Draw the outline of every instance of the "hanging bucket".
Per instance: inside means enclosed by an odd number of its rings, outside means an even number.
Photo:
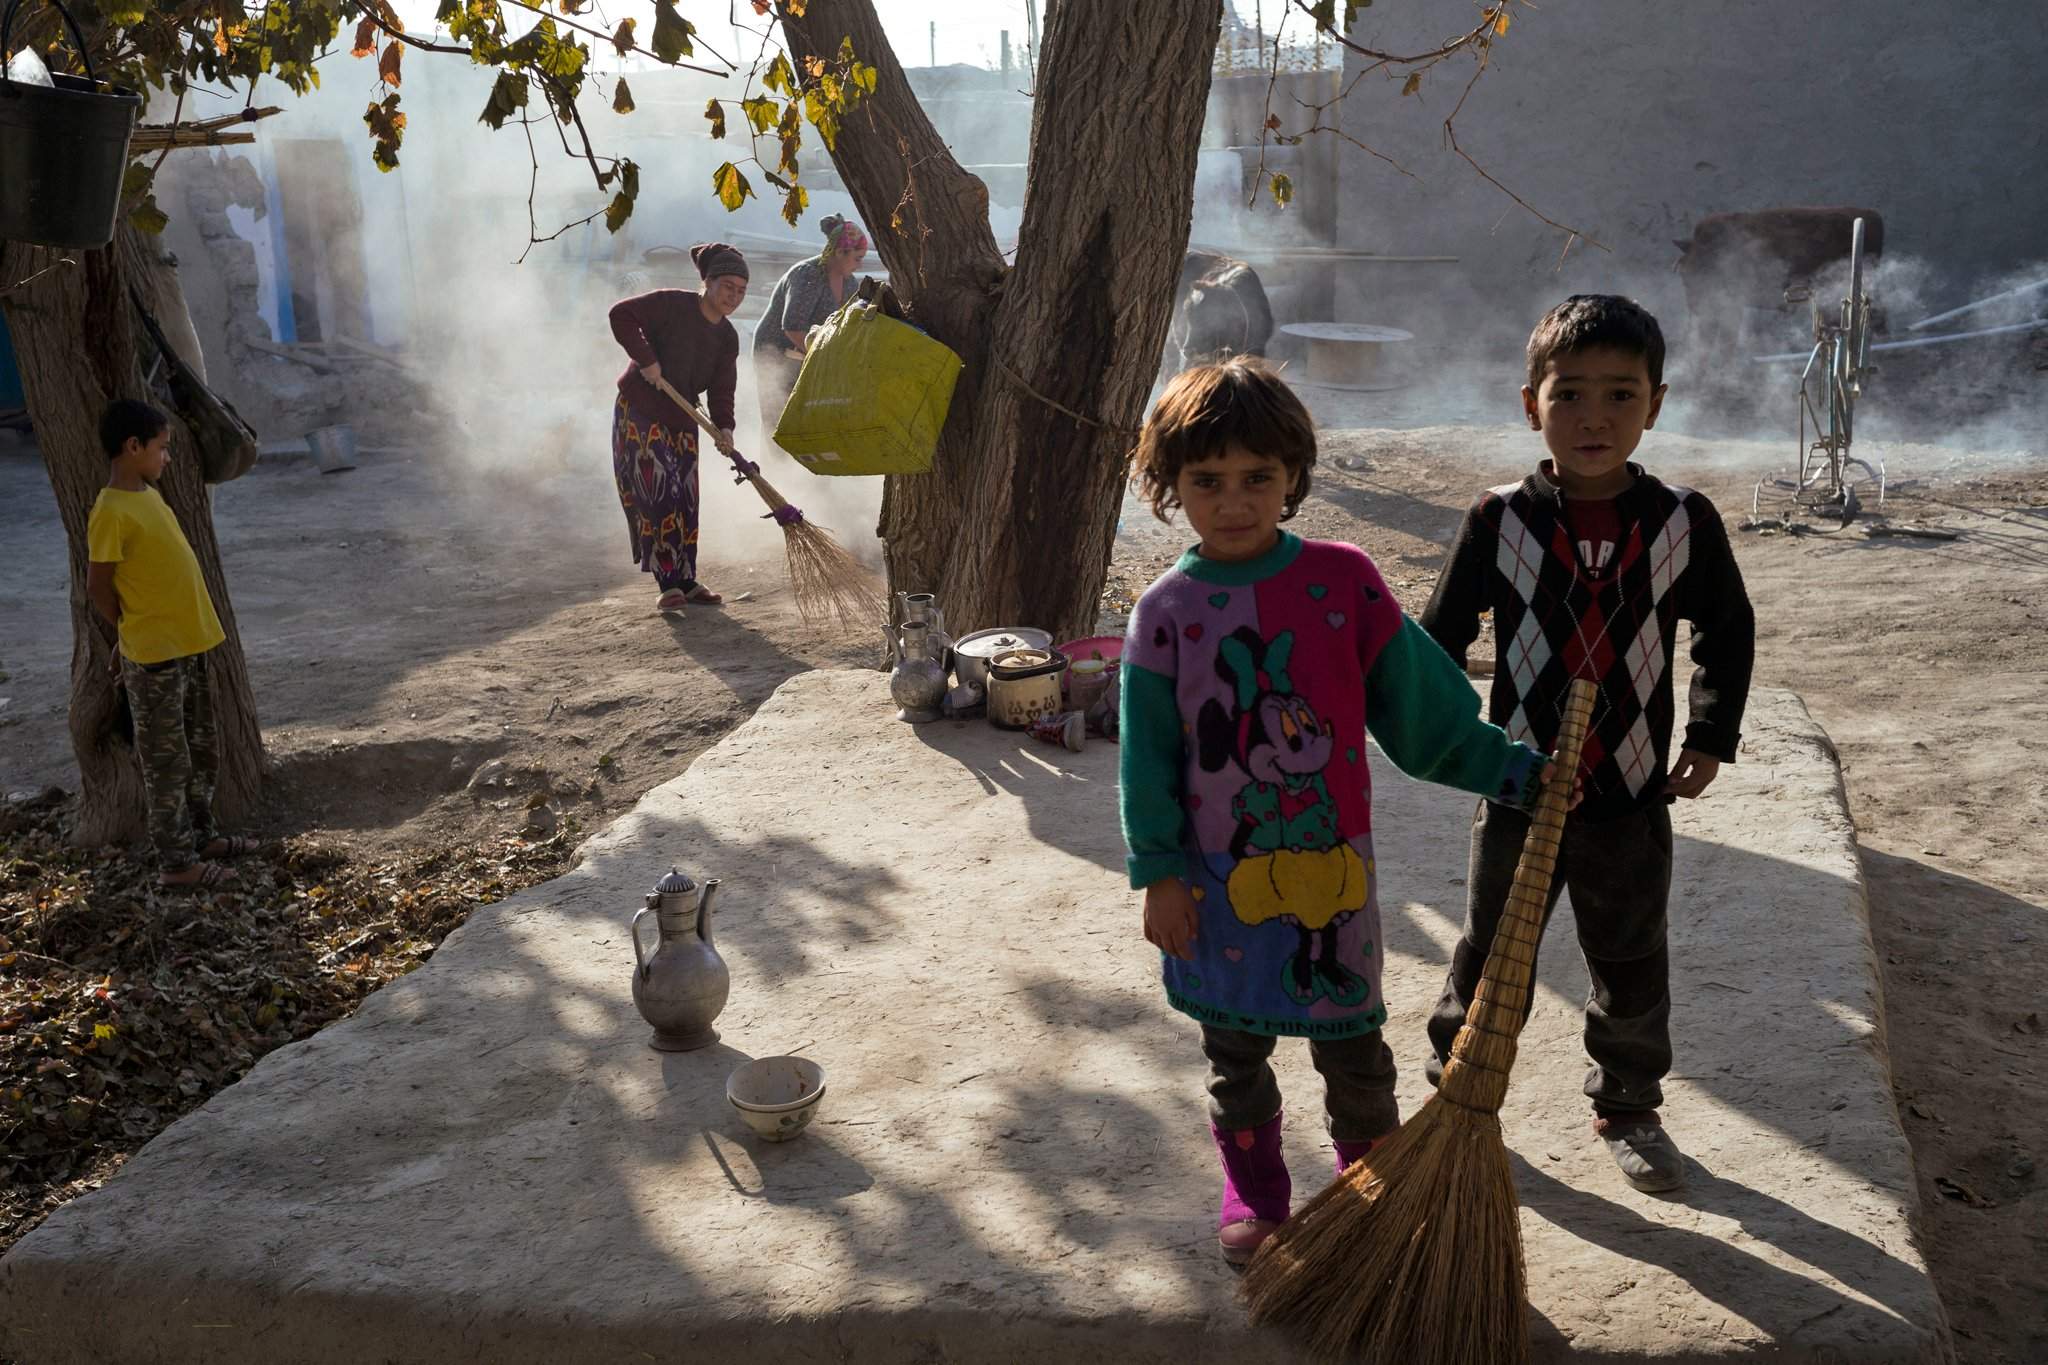
[[[13,20],[23,0],[10,0],[0,21],[0,239],[56,247],[100,248],[111,242],[118,215],[131,133],[143,103],[138,93],[95,80],[83,37],[63,4],[52,0],[69,29],[88,75],[82,78],[52,72],[50,87],[13,80],[6,70]]]

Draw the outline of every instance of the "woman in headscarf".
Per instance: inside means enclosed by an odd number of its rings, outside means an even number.
[[[697,424],[652,382],[659,378],[701,408],[708,393],[709,416],[719,430],[714,440],[721,452],[732,456],[738,335],[729,318],[746,298],[749,268],[741,252],[725,243],[702,243],[690,251],[703,283],[701,292],[663,288],[620,301],[609,312],[611,331],[632,361],[619,380],[613,431],[614,473],[636,564],[657,579],[659,610],[680,614],[687,603],[718,605],[723,599],[696,579],[700,511]]]
[[[870,242],[857,225],[835,215],[820,220],[826,244],[818,257],[798,262],[779,280],[755,331],[753,346],[764,430],[771,437],[799,373],[809,329],[827,320],[845,301],[853,276],[865,261]]]

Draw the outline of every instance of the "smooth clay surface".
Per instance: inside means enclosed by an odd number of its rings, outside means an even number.
[[[1111,744],[1077,755],[978,723],[897,724],[881,674],[829,670],[794,677],[742,728],[593,841],[574,873],[477,912],[422,969],[376,995],[352,1018],[279,1053],[144,1149],[107,1188],[64,1206],[0,1263],[0,1354],[31,1362],[527,1362],[771,1359],[784,1362],[1085,1360],[1253,1365],[1294,1359],[1279,1338],[1247,1329],[1213,1239],[1219,1177],[1205,1123],[1195,1026],[1167,1009],[1122,871]],[[1672,925],[1677,1062],[1665,1114],[1696,1165],[1681,1199],[1653,1199],[1625,1186],[1588,1130],[1578,1029],[1586,982],[1561,910],[1505,1114],[1524,1211],[1532,1327],[1540,1358],[1901,1362],[1945,1359],[1939,1304],[1906,1228],[1911,1172],[1888,1086],[1859,867],[1831,745],[1791,694],[1754,696],[1744,755],[1704,801],[1680,805]],[[1461,913],[1469,798],[1405,781],[1377,754],[1376,834],[1403,1105],[1421,1103],[1422,1026]],[[654,1052],[630,1000],[629,916],[669,864],[726,879],[715,928],[734,980],[718,1046],[687,1054]],[[799,1049],[826,1068],[830,1102],[797,1141],[762,1143],[726,1103],[726,1077],[745,1060]],[[1329,1178],[1306,1048],[1288,1041],[1279,1053],[1297,1192]]]

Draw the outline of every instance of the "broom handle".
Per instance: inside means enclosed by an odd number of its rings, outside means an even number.
[[[657,389],[683,410],[715,440],[724,435],[697,406],[679,392],[662,376],[658,375],[651,381]],[[741,466],[740,472],[754,487],[771,511],[778,513],[791,505],[767,481],[756,468],[750,471]]]
[[[1575,679],[1570,685],[1560,723],[1553,774],[1538,800],[1510,891],[1465,1022],[1458,1034],[1438,1093],[1467,1107],[1497,1113],[1503,1100],[1516,1039],[1526,1020],[1533,989],[1534,962],[1541,935],[1566,814],[1597,692],[1593,683]]]
[[[1578,678],[1570,684],[1560,721],[1553,776],[1545,786],[1534,812],[1504,911],[1482,974],[1482,993],[1510,1016],[1495,1023],[1507,1025],[1510,1036],[1520,1033],[1532,992],[1535,948],[1541,937],[1571,792],[1576,781],[1581,751],[1597,693],[1594,683]],[[1497,989],[1487,993],[1484,988],[1487,980]]]

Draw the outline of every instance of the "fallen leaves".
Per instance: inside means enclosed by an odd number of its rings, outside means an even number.
[[[370,992],[419,966],[472,909],[563,871],[570,853],[566,831],[546,838],[505,837],[381,862],[360,861],[296,838],[235,862],[236,884],[201,893],[165,894],[148,866],[122,854],[71,848],[62,841],[62,796],[16,807],[0,842],[0,1251],[13,1243],[53,1208],[100,1183],[135,1149],[249,1070],[265,1054],[350,1014]]]

